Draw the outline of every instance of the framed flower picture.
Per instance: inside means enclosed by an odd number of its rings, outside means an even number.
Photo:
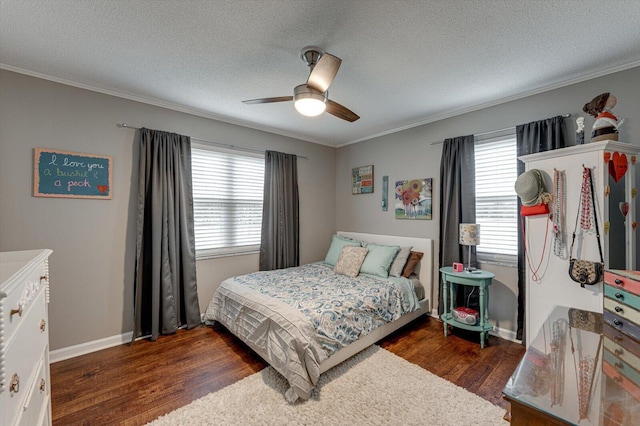
[[[432,178],[420,178],[416,179],[399,181],[395,181],[395,217],[398,219],[407,219],[432,220]]]

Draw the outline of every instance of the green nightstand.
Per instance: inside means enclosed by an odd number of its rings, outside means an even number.
[[[447,336],[448,332],[448,325],[468,330],[480,332],[480,338],[481,348],[483,348],[489,332],[495,328],[489,322],[488,306],[489,302],[489,296],[488,287],[492,284],[492,280],[496,276],[492,273],[478,270],[474,272],[454,272],[451,266],[440,268],[443,284],[443,300],[444,306],[441,318],[444,323],[444,335]],[[475,286],[479,288],[479,304],[480,308],[479,317],[479,322],[475,325],[469,325],[456,321],[452,316],[452,312],[455,307],[454,302],[456,298],[456,289],[457,285]]]

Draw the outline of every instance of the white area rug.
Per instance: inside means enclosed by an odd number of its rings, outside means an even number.
[[[199,425],[417,425],[483,425],[492,426],[509,425],[502,418],[505,410],[377,346],[373,346],[322,375],[310,400],[290,405],[284,400],[284,393],[288,387],[283,377],[270,367],[155,420],[150,424],[154,426]]]

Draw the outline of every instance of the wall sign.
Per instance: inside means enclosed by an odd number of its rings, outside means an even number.
[[[381,203],[382,211],[388,211],[388,176],[383,176],[382,179],[382,199]]]
[[[97,199],[112,199],[112,157],[41,148],[34,148],[34,182],[33,193],[35,197],[88,198]]]
[[[352,169],[352,194],[368,194],[373,193],[373,164],[368,166],[358,167]]]

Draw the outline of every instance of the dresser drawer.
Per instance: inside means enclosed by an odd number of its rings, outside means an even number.
[[[614,328],[606,322],[603,328],[605,338],[610,340],[614,343],[620,346],[627,351],[637,355],[640,358],[640,341],[636,340]]]
[[[605,297],[604,300],[604,309],[614,312],[618,315],[637,325],[640,324],[640,311],[628,305],[622,303],[617,300],[615,300]]]
[[[627,305],[635,308],[640,310],[640,296],[631,293],[620,287],[613,286],[605,283],[604,288],[604,294],[605,296],[618,301]]]
[[[609,285],[619,288],[624,289],[630,293],[640,296],[640,282],[638,279],[640,275],[636,275],[638,272],[630,271],[605,271],[604,278],[604,282]]]
[[[604,308],[603,317],[605,322],[615,329],[624,333],[636,340],[640,340],[640,326],[631,322],[624,318]]]
[[[631,395],[637,400],[640,401],[640,387],[639,387],[626,377],[615,369],[613,365],[604,360],[603,365],[603,370],[604,374],[612,379],[627,392]]]
[[[615,357],[628,364],[637,370],[640,370],[640,358],[639,358],[629,350],[615,343],[606,336],[604,339],[604,348],[608,351],[612,353]]]
[[[615,371],[619,373],[640,388],[640,373],[618,357],[606,349],[603,354],[604,361],[608,363],[613,367]]]
[[[31,305],[27,316],[24,317],[12,340],[7,342],[7,345],[0,354],[4,360],[5,374],[5,384],[0,395],[3,409],[2,418],[14,420],[20,413],[28,395],[29,386],[38,372],[38,364],[48,346],[48,325],[46,321],[46,305],[44,288],[41,288]],[[15,383],[12,390],[11,382]]]
[[[3,317],[4,331],[4,341],[6,342],[11,340],[16,331],[27,315],[39,291],[47,285],[45,274],[45,267],[43,263],[39,263],[28,275],[25,279],[20,280],[17,286],[10,291],[5,298],[0,299],[0,303],[4,306],[0,313]]]
[[[50,397],[48,397],[47,400],[47,406],[43,407],[44,413],[43,411],[43,416],[41,422],[36,425],[38,426],[48,426],[52,425],[51,414],[49,407],[51,405],[50,401]]]
[[[640,371],[640,354],[633,352],[616,343],[608,337],[604,336],[604,347],[618,358],[637,370]]]
[[[50,385],[48,382],[47,368],[48,358],[44,351],[38,363],[38,369],[37,373],[33,378],[26,390],[26,398],[20,408],[21,416],[17,420],[16,425],[28,426],[35,425],[41,425],[48,414],[48,405],[50,397]],[[45,352],[49,349],[45,347]]]

